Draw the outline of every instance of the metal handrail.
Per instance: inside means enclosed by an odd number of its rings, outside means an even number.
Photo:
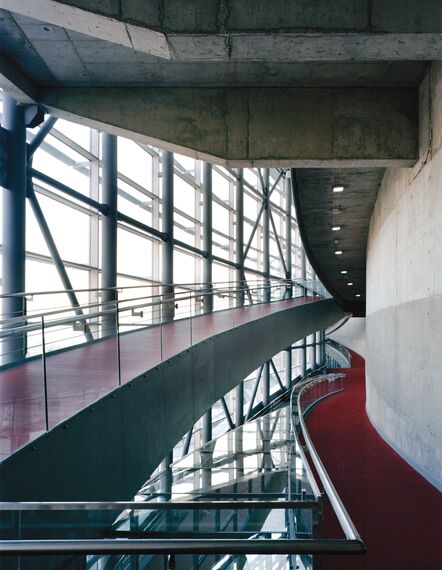
[[[122,309],[118,308],[119,312],[140,308],[165,304],[169,304],[173,302],[189,300],[197,296],[208,297],[208,296],[227,295],[232,296],[236,294],[253,290],[260,291],[282,288],[285,284],[278,283],[268,285],[259,281],[258,285],[240,287],[233,289],[229,289],[213,287],[208,287],[181,292],[171,297],[166,293],[120,300],[118,298],[109,301],[93,303],[88,303],[74,307],[68,307],[58,308],[54,310],[13,317],[6,319],[0,320],[0,326],[13,328],[14,332],[11,330],[7,331],[7,337],[11,334],[22,334],[28,331],[37,330],[35,325],[26,325],[19,329],[18,327],[25,321],[33,319],[39,319],[70,312],[76,309],[89,309],[111,305],[115,308],[122,304],[139,300],[152,299],[160,299],[156,302],[133,305]],[[98,313],[87,313],[82,315],[76,315],[68,318],[67,322],[71,322],[86,321],[91,318],[101,315]],[[308,286],[295,281],[287,281],[287,284],[304,287],[305,291],[308,291]],[[174,284],[175,288],[183,287],[179,284]],[[190,292],[190,296],[184,297],[188,292]],[[0,339],[2,335],[0,331]],[[26,326],[30,327],[28,330]]]
[[[326,342],[326,346],[327,344],[329,345],[339,353],[347,362],[347,367],[351,367],[351,358],[352,360],[351,354],[347,347],[335,340],[327,337]]]
[[[345,535],[345,539],[256,539],[252,538],[224,539],[220,538],[192,539],[167,538],[153,539],[93,539],[41,540],[0,540],[0,555],[79,554],[162,554],[166,555],[185,554],[262,554],[362,554],[366,552],[366,547],[357,531],[315,449],[305,424],[301,407],[301,398],[304,392],[325,377],[321,376],[313,379],[309,378],[295,386],[291,392],[289,411],[293,411],[293,399],[297,393],[297,407],[299,414],[299,424],[309,453],[325,491]],[[316,508],[318,501],[247,500],[233,501],[179,501],[162,502],[27,502],[8,502],[0,503],[0,511],[73,510],[186,510],[211,509],[216,510]],[[315,496],[320,497],[320,492],[298,439],[298,431],[291,412],[292,430],[296,440]]]
[[[366,547],[347,511],[322,462],[314,446],[307,429],[303,416],[301,408],[301,399],[303,392],[313,384],[319,380],[315,379],[302,386],[297,395],[297,407],[299,411],[299,422],[305,443],[314,466],[323,486],[325,492],[331,504],[343,532],[347,540],[352,541],[357,541],[365,551]]]
[[[28,292],[28,291],[6,294],[0,294],[0,298],[27,297],[42,295],[46,295],[63,294],[71,292],[78,293],[87,293],[105,291],[119,291],[136,289],[173,286],[177,287],[188,288],[192,290],[195,285],[207,285],[203,282],[173,283],[152,282],[141,285],[88,288],[74,289],[62,289],[43,291]],[[275,280],[282,285],[286,284],[294,284],[303,282],[318,283],[318,280],[287,279],[282,277],[277,279],[270,277],[267,278],[263,276],[260,280],[247,280],[247,284],[254,283],[262,283],[266,279]],[[234,280],[232,281],[224,281],[216,282],[216,284],[225,285],[237,284],[239,280]]]
[[[123,312],[136,309],[156,306],[160,306],[174,302],[190,300],[198,296],[204,297],[222,295],[227,295],[232,296],[238,293],[250,291],[250,287],[246,287],[233,289],[219,289],[214,287],[201,289],[191,291],[191,295],[185,296],[188,292],[182,292],[170,297],[166,294],[159,294],[146,297],[140,297],[118,300],[118,299],[97,303],[92,303],[81,305],[77,307],[66,307],[59,309],[26,315],[14,317],[8,319],[0,320],[0,326],[10,326],[12,330],[7,330],[5,336],[10,336],[16,334],[22,334],[26,332],[39,329],[39,325],[26,325],[19,327],[24,321],[35,319],[39,319],[64,313],[71,312],[75,309],[89,309],[100,307],[112,306],[114,309],[118,308],[118,312]],[[46,321],[45,326],[57,326],[74,322],[84,321],[104,315],[109,313],[105,311],[96,311],[93,313],[86,313],[82,315],[76,315],[55,321]],[[252,290],[259,291],[280,288],[282,285],[265,285],[252,287]],[[123,303],[127,303],[147,299],[160,299],[157,301],[128,306],[120,308]],[[3,336],[0,330],[0,338]]]

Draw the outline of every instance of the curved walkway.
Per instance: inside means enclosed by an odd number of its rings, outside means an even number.
[[[184,319],[120,335],[120,363],[118,359],[118,344],[116,338],[95,342],[49,355],[46,362],[48,413],[48,428],[53,427],[111,391],[119,385],[119,367],[121,367],[121,382],[124,384],[169,358],[206,339],[237,326],[295,306],[310,303],[320,297],[301,297],[295,299],[255,305],[216,312],[188,319]],[[38,358],[20,365],[0,370],[0,462],[16,450],[45,432],[46,428],[44,369],[42,359]]]
[[[442,495],[396,453],[379,435],[370,422],[365,412],[365,363],[361,357],[353,353],[353,367],[347,370],[346,390],[324,401],[310,414],[308,421],[308,428],[313,441],[346,507],[368,548],[367,554],[359,557],[351,556],[322,557],[320,570],[440,570],[442,566]],[[338,536],[339,528],[326,509],[323,532],[327,536]]]

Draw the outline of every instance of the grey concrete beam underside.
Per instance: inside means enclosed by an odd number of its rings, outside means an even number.
[[[442,11],[440,2],[433,0],[417,3],[412,0],[386,3],[382,0],[339,0],[335,2],[302,0],[296,2],[257,0],[165,0],[161,2],[154,0],[90,0],[56,0],[1,0],[0,8],[70,30],[169,60],[195,61],[214,60],[256,60],[341,61],[362,60],[439,59],[442,55],[442,46],[438,37],[442,29]]]
[[[414,164],[417,158],[418,135],[417,92],[409,88],[312,89],[234,88],[219,89],[169,88],[55,88],[39,89],[39,100],[53,115],[68,118],[116,134],[126,136],[176,152],[232,167],[260,166],[285,167],[339,167],[408,166]]]
[[[0,499],[17,501],[30,500],[128,500],[136,493],[152,471],[180,439],[211,406],[261,364],[294,342],[318,330],[328,327],[343,317],[343,311],[333,299],[322,300],[280,311],[217,335],[190,348],[119,388],[53,429],[17,452],[0,465]]]

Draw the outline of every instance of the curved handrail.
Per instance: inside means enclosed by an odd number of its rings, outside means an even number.
[[[329,346],[340,354],[341,357],[346,361],[347,365],[346,367],[351,367],[351,363],[352,357],[350,352],[347,347],[333,339],[327,338],[326,343],[326,347]]]
[[[302,434],[310,456],[325,492],[331,504],[343,532],[347,540],[360,542],[361,547],[366,548],[364,543],[347,511],[322,462],[313,444],[305,423],[301,407],[301,400],[303,393],[319,380],[319,378],[314,380],[310,380],[298,389],[297,394],[297,407],[299,411],[299,422]],[[329,395],[336,393],[337,391],[326,394]],[[295,386],[294,391],[298,388]]]

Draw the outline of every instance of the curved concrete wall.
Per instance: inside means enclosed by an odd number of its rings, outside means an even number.
[[[366,341],[365,318],[361,317],[351,317],[341,328],[329,335],[330,338],[342,344],[348,348],[354,351],[365,359],[366,357]]]
[[[0,500],[128,500],[136,493],[152,471],[179,440],[207,410],[212,405],[262,363],[294,342],[341,319],[343,315],[341,307],[333,300],[329,299],[291,307],[234,328],[195,345],[112,392],[20,450],[0,464]]]
[[[442,321],[442,63],[437,63],[432,66],[420,89],[420,162],[412,169],[390,169],[386,172],[371,220],[367,261],[367,358],[366,362],[367,394],[366,408],[371,421],[383,437],[412,465],[437,487],[442,488],[442,350],[441,343]]]

